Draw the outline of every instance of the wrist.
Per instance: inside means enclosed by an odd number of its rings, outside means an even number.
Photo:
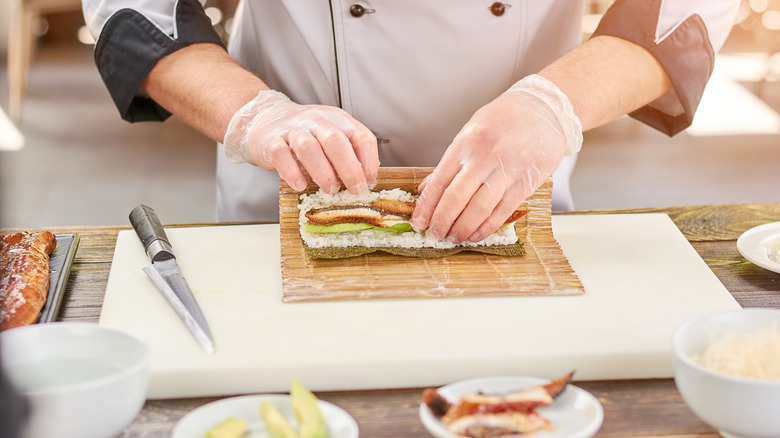
[[[533,74],[518,81],[508,89],[506,93],[515,94],[524,93],[534,97],[546,105],[557,120],[565,139],[564,155],[573,155],[579,152],[583,143],[582,125],[574,110],[573,106],[566,95],[551,81],[538,74]]]
[[[286,95],[275,90],[267,89],[261,91],[252,99],[240,108],[233,114],[226,130],[223,142],[225,154],[228,160],[233,163],[254,163],[249,148],[249,135],[252,129],[263,115],[266,110],[281,103],[290,103],[291,101]]]

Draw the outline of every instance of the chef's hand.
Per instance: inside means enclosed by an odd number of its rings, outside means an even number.
[[[482,240],[497,230],[521,203],[536,191],[538,187],[550,178],[564,155],[578,152],[582,142],[582,127],[568,99],[553,83],[538,75],[532,75],[519,81],[503,94],[478,110],[456,136],[432,174],[422,182],[418,189],[420,194],[411,222],[417,229],[425,229],[432,237],[458,243],[468,240],[474,242]]]
[[[276,172],[295,190],[302,191],[307,187],[304,169],[323,191],[332,194],[339,190],[342,182],[349,191],[357,194],[375,186],[379,162],[376,138],[372,132],[340,108],[321,105],[300,105],[293,102],[284,94],[273,90],[264,90],[233,115],[224,138],[225,153],[229,161],[237,163],[248,162]]]

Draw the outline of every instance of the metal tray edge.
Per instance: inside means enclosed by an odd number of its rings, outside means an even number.
[[[54,321],[58,314],[65,292],[70,272],[79,242],[79,238],[78,234],[56,234],[57,245],[54,251],[50,257],[50,283],[47,298],[36,323],[46,323]]]

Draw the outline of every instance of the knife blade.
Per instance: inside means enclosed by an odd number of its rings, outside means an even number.
[[[143,269],[206,353],[210,355],[215,352],[213,337],[205,318],[178,265],[171,245],[156,213],[151,207],[141,204],[134,208],[131,212],[129,218],[132,225],[152,263]]]

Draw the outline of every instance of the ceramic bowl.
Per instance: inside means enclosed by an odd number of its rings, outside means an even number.
[[[780,381],[773,381],[736,377],[707,369],[694,360],[693,356],[705,352],[712,338],[729,334],[739,336],[773,328],[780,329],[780,310],[772,309],[747,308],[740,310],[711,314],[689,322],[677,329],[673,337],[674,365],[674,379],[681,396],[694,413],[706,423],[719,430],[725,438],[780,438]]]
[[[144,342],[122,331],[93,323],[57,322],[16,328],[0,333],[0,347],[2,351],[2,365],[12,384],[29,400],[31,410],[23,437],[74,438],[102,438],[115,436],[137,416],[144,404],[149,385],[150,349]]]

